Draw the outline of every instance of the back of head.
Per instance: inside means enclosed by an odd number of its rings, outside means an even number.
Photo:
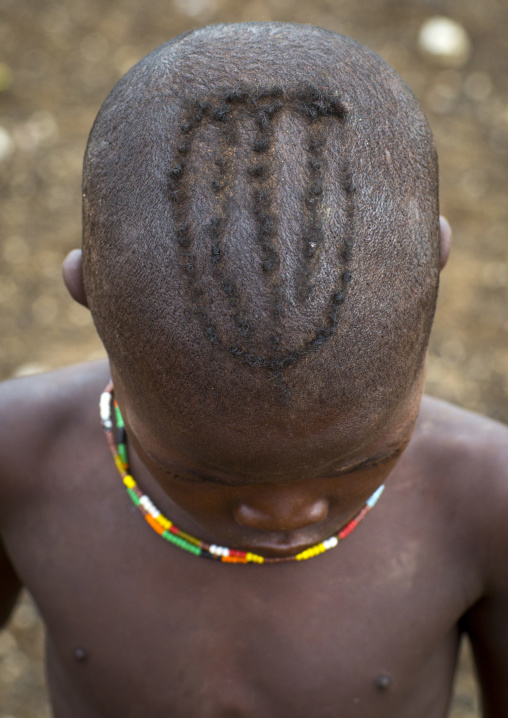
[[[92,129],[86,153],[83,184],[85,284],[95,323],[113,362],[125,381],[154,396],[154,389],[184,415],[207,403],[224,412],[239,412],[247,400],[274,406],[283,402],[289,412],[340,405],[390,408],[405,395],[421,368],[435,307],[439,266],[437,162],[430,129],[414,96],[390,66],[358,43],[323,29],[299,25],[255,23],[206,27],[177,38],[149,54],[122,79],[107,98]]]

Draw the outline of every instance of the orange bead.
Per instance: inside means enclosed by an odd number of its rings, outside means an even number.
[[[245,559],[242,558],[237,556],[224,556],[220,558],[222,562],[231,563],[246,563]]]
[[[161,525],[151,514],[147,513],[145,516],[146,521],[147,521],[154,530],[160,535],[162,535],[163,534],[165,530]]]

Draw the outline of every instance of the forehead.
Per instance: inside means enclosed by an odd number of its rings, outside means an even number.
[[[405,398],[394,405],[385,407],[351,406],[295,411],[279,405],[276,409],[254,400],[249,406],[241,406],[235,411],[222,412],[205,407],[185,419],[173,413],[170,402],[164,407],[164,402],[158,405],[158,410],[150,411],[145,401],[138,401],[118,381],[115,385],[117,398],[132,436],[149,456],[159,462],[171,466],[173,462],[198,470],[214,470],[251,479],[261,476],[284,479],[299,478],[328,467],[342,466],[380,454],[398,445],[409,436],[417,416],[421,393],[419,383]]]

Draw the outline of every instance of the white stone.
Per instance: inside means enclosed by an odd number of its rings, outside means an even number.
[[[441,65],[460,68],[466,63],[470,56],[472,48],[470,39],[464,27],[457,22],[447,17],[435,16],[424,22],[419,33],[418,44],[419,48],[426,56],[430,57]]]

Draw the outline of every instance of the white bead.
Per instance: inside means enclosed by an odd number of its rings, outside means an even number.
[[[100,415],[102,420],[105,421],[111,418],[111,395],[107,392],[101,393],[100,402]]]
[[[327,550],[333,548],[338,545],[338,541],[337,537],[330,537],[330,538],[324,541],[323,544]]]
[[[209,548],[209,552],[215,555],[220,555],[219,551],[219,547],[215,545],[211,545]]]
[[[156,519],[160,514],[159,510],[155,506],[149,498],[148,496],[144,495],[140,499],[140,503],[147,512],[151,514]]]

